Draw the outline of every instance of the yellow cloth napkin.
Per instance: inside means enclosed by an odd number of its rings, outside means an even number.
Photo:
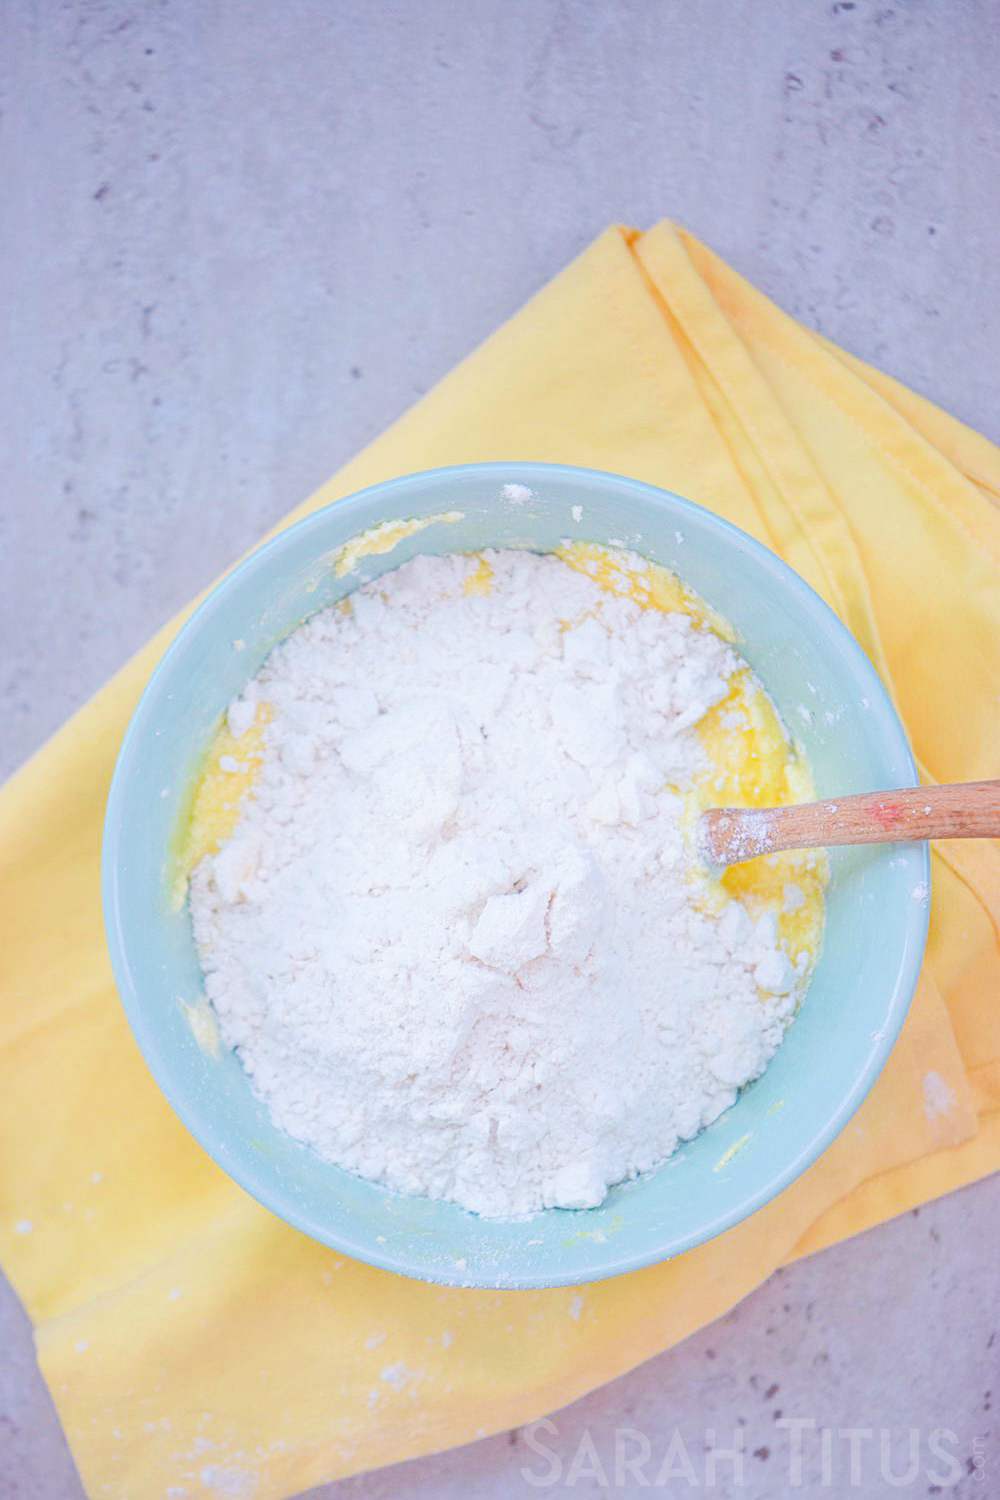
[[[352,1262],[300,1236],[235,1187],[180,1127],[149,1077],[119,1009],[102,938],[97,865],[104,798],[125,721],[177,622],[173,622],[0,792],[0,1257],[35,1322],[38,1354],[90,1494],[117,1497],[245,1492],[263,1500],[519,1424],[576,1398],[719,1316],[781,1263],[1000,1167],[1000,852],[995,844],[952,844],[936,849],[929,957],[906,1029],[868,1103],[824,1157],[774,1203],[712,1243],[661,1266],[577,1291],[469,1292],[419,1284]],[[789,319],[690,236],[665,222],[646,234],[611,229],[432,393],[296,513],[388,476],[439,464],[506,458],[562,461],[615,470],[683,492],[777,549],[841,613],[889,684],[928,780],[995,776],[1000,682],[1000,455],[983,439]]]

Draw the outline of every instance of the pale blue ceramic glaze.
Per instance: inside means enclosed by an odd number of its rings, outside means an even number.
[[[905,735],[875,672],[847,630],[809,587],[768,549],[694,504],[641,483],[594,471],[530,463],[505,463],[429,471],[378,485],[316,513],[262,546],[215,588],[181,631],[150,680],[125,736],[108,802],[103,855],[103,908],[115,975],[133,1032],[160,1087],[188,1129],[226,1172],[276,1214],[332,1248],[395,1272],[452,1284],[519,1288],[587,1282],[660,1261],[705,1241],[751,1214],[792,1182],[842,1130],[875,1081],[896,1039],[914,991],[926,936],[929,859],[926,843],[833,852],[823,951],[800,1012],[764,1076],[743,1091],[733,1108],[656,1171],[612,1190],[602,1208],[584,1211],[549,1210],[522,1221],[487,1221],[448,1204],[399,1196],[344,1173],[273,1127],[233,1053],[211,1054],[198,1045],[182,1002],[196,1002],[203,991],[187,912],[171,910],[170,843],[192,777],[226,706],[278,641],[310,614],[417,553],[515,546],[547,551],[566,538],[623,543],[676,571],[736,628],[741,648],[809,755],[820,796],[910,785],[917,779]],[[462,511],[462,521],[434,524],[338,580],[331,565],[332,553],[357,533],[385,520],[420,517]],[[500,497],[505,482],[530,486],[535,498],[517,507]]]

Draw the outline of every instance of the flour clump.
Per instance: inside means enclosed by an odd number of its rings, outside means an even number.
[[[189,901],[207,992],[222,1030],[278,1126],[347,1170],[402,1192],[446,1199],[490,1216],[599,1205],[610,1185],[653,1167],[727,1108],[772,1056],[806,985],[808,957],[788,952],[771,912],[719,894],[699,867],[685,823],[686,793],[708,764],[696,727],[746,665],[718,633],[682,610],[645,608],[556,556],[497,550],[474,556],[419,557],[357,590],[347,602],[316,614],[275,650],[227,716],[237,744],[267,704],[259,768],[232,833],[192,871]]]

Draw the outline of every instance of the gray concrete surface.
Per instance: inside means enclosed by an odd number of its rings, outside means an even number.
[[[666,214],[687,224],[792,312],[1000,439],[1000,194],[1000,15],[991,0],[715,1],[517,0],[248,0],[4,0],[0,7],[0,295],[6,332],[0,363],[0,772],[12,770],[179,605],[427,387],[613,219],[644,225]],[[652,1446],[644,1477],[655,1481],[675,1428],[704,1489],[706,1427],[727,1447],[739,1426],[747,1433],[742,1483],[719,1462],[717,1492],[782,1497],[792,1483],[789,1419],[805,1419],[801,1494],[883,1496],[879,1433],[885,1428],[893,1473],[906,1475],[909,1429],[918,1431],[918,1471],[905,1493],[998,1494],[1000,1455],[990,1389],[1000,1386],[1000,1287],[995,1264],[1000,1187],[994,1179],[784,1272],[718,1325],[557,1416],[557,1434],[536,1433],[563,1466],[550,1488],[637,1493],[640,1477],[614,1469],[615,1428],[642,1431]],[[0,1295],[0,1498],[72,1500],[82,1493],[34,1362],[26,1320],[9,1291]],[[535,1494],[551,1463],[514,1434],[314,1492],[318,1496],[488,1499]],[[677,1449],[668,1493],[689,1493]],[[935,1428],[958,1470],[928,1448]]]

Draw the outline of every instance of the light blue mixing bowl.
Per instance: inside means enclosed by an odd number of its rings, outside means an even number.
[[[275,1213],[316,1239],[353,1257],[414,1277],[461,1285],[523,1287],[584,1283],[660,1261],[707,1240],[760,1208],[802,1173],[839,1132],[869,1092],[897,1037],[915,987],[926,935],[929,858],[925,843],[834,851],[823,949],[802,1008],[765,1074],[742,1092],[734,1107],[653,1173],[613,1189],[602,1207],[585,1211],[547,1210],[523,1221],[487,1221],[450,1204],[400,1196],[344,1173],[272,1126],[233,1053],[201,1045],[189,1018],[203,991],[188,915],[171,909],[171,843],[195,772],[226,707],[278,642],[310,614],[418,553],[512,546],[548,551],[566,537],[627,545],[678,573],[736,627],[740,650],[759,675],[810,759],[820,796],[911,785],[917,780],[905,735],[875,672],[851,636],[819,597],[770,551],[712,514],[678,497],[618,476],[562,466],[504,463],[428,471],[378,485],[316,513],[259,548],[215,589],[185,625],[151,678],[124,739],[108,802],[103,853],[103,910],[115,977],[134,1033],[155,1079],[185,1125],[225,1171]],[[332,554],[356,534],[382,521],[425,518],[460,511],[460,520],[437,521],[338,579]],[[531,488],[528,502],[514,505],[501,495],[506,483]]]

